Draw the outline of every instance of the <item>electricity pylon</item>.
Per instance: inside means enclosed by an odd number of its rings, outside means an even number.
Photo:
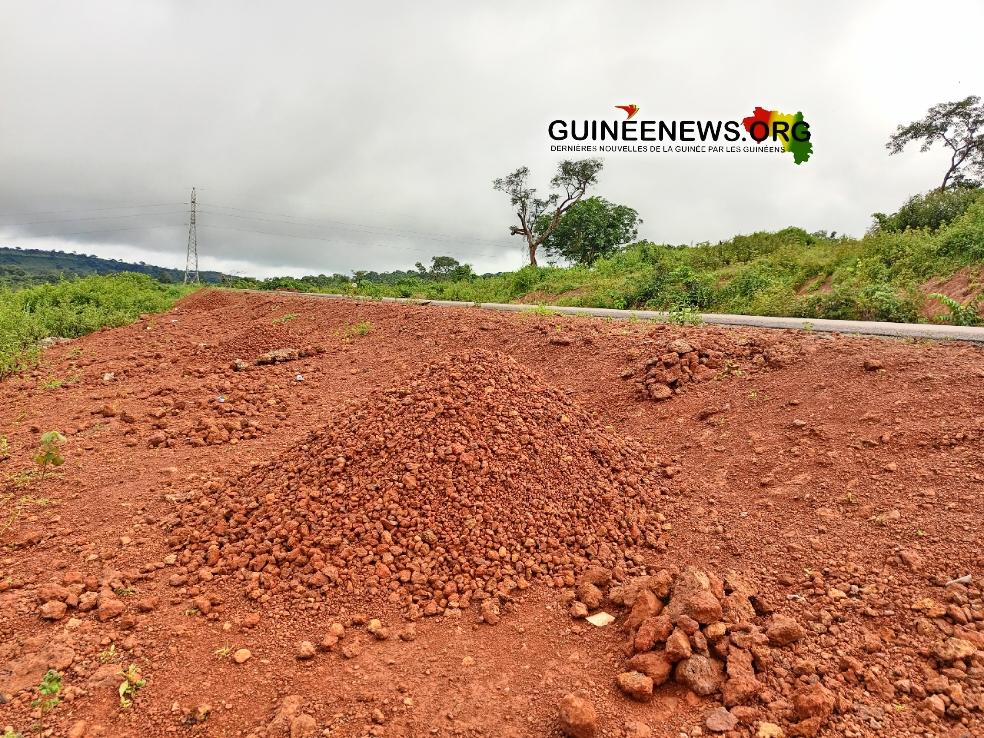
[[[190,208],[190,217],[187,248],[186,265],[184,276],[184,283],[194,282],[199,284],[200,280],[198,266],[197,232],[196,225],[196,191],[194,186],[191,191]]]

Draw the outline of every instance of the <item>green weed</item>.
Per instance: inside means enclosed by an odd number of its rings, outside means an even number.
[[[939,293],[932,293],[930,296],[940,301],[947,309],[949,313],[949,322],[954,325],[961,326],[981,326],[982,320],[978,312],[978,306],[984,302],[984,293],[964,304],[946,295]]]
[[[32,707],[39,710],[41,715],[40,720],[41,733],[44,733],[44,717],[49,711],[59,704],[62,687],[60,672],[53,670],[48,670],[44,675],[40,683],[37,688],[38,697],[31,702]]]
[[[60,450],[61,445],[65,443],[66,439],[59,431],[48,431],[41,436],[39,452],[35,455],[34,460],[37,465],[41,467],[40,480],[43,482],[48,466],[60,467],[65,461]]]
[[[139,691],[146,686],[147,680],[141,677],[136,664],[131,663],[125,671],[120,671],[119,676],[123,679],[118,688],[121,709],[125,710],[131,707]]]
[[[363,337],[369,335],[375,329],[372,323],[368,321],[361,321],[353,325],[347,327],[345,333],[349,336],[361,336]]]

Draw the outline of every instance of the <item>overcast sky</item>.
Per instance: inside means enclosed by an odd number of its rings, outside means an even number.
[[[640,236],[657,242],[690,243],[790,225],[861,234],[875,211],[893,211],[908,195],[939,184],[946,154],[912,149],[890,159],[883,145],[898,123],[920,118],[931,104],[984,93],[984,65],[980,58],[984,5],[979,0],[934,6],[923,2],[730,3],[628,2],[319,2],[0,0],[0,244],[62,249],[171,266],[184,265],[189,190],[198,187],[201,267],[259,276],[406,268],[435,254],[450,254],[485,271],[516,268],[524,262],[521,239],[507,235],[513,217],[505,196],[492,190],[491,181],[523,164],[530,166],[536,184],[544,188],[561,155],[550,153],[545,125],[554,118],[621,118],[614,105],[637,103],[640,118],[739,120],[758,106],[804,114],[811,125],[815,154],[798,167],[789,155],[609,155],[596,194],[637,209],[644,221]]]

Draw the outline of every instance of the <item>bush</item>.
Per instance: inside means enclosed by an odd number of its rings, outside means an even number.
[[[984,260],[984,198],[978,198],[961,217],[940,233],[939,252],[946,256],[955,257],[962,261],[975,261]]]
[[[15,291],[0,291],[0,377],[26,368],[35,362],[38,356],[37,341],[49,336],[73,338],[106,327],[115,327],[133,322],[140,314],[159,312],[170,308],[179,297],[188,292],[190,288],[163,284],[146,275],[124,273],[110,276],[94,276],[42,285]]]
[[[942,191],[936,190],[911,197],[895,214],[874,213],[873,231],[902,232],[912,229],[927,229],[933,232],[954,221],[976,202],[980,202],[984,188],[959,187]]]

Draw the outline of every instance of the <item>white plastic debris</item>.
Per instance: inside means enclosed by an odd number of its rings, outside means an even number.
[[[226,399],[224,396],[220,395],[217,399],[219,403],[223,403],[227,400]]]
[[[297,374],[295,377],[295,381],[299,382],[303,382],[305,377],[301,374]]]
[[[972,574],[968,574],[963,576],[953,579],[947,582],[944,586],[948,586],[956,584],[970,584],[972,581]]]
[[[604,627],[614,622],[615,618],[610,614],[601,610],[600,612],[596,613],[585,618],[586,621],[598,627]]]

